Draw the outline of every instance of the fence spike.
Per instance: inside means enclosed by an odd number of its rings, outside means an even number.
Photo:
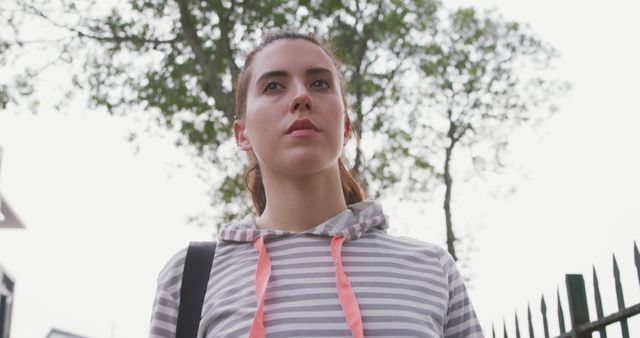
[[[638,277],[638,281],[640,285],[640,253],[638,250],[638,248],[636,243],[634,240],[634,259]]]
[[[593,267],[593,276],[594,294],[594,298],[595,298],[597,318],[599,319],[603,318],[603,310],[601,296],[599,289],[599,284],[596,271],[594,265]],[[600,338],[606,338],[606,327],[599,328]]]
[[[495,328],[495,324],[492,323],[492,338],[496,338]]]
[[[617,261],[614,253],[613,258],[613,264],[615,284],[618,307],[618,310],[623,310],[625,307],[624,301],[623,292],[620,279],[620,274],[618,266]],[[629,338],[629,333],[627,321],[628,320],[624,319],[620,321],[622,334],[623,338]]]
[[[559,286],[557,289],[557,296],[558,312],[558,316],[560,333],[564,333],[566,332],[564,315],[559,292]]]
[[[504,328],[503,334],[503,338],[508,338],[507,330],[506,325],[506,320],[505,322],[503,318],[503,330]]]
[[[530,309],[530,305],[528,303],[527,308],[528,325],[529,333],[529,338],[534,338],[533,326],[532,322],[532,318]]]
[[[583,276],[580,274],[565,274],[569,310],[571,319],[571,328],[577,338],[593,337],[590,332],[578,331],[579,327],[584,324],[589,323],[590,319],[587,302],[585,283]]]
[[[517,313],[516,311],[515,316],[515,326],[516,334],[516,338],[521,338],[519,329],[519,325]]]
[[[545,338],[549,338],[549,334],[548,325],[546,314],[546,304],[544,299],[544,295],[542,295],[541,304],[541,310],[543,317],[543,325]]]

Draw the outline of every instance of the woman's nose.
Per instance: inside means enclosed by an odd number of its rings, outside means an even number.
[[[292,100],[289,108],[289,112],[294,113],[303,111],[312,112],[313,106],[312,99],[309,94],[306,87],[302,84],[297,84],[295,88],[294,96]]]

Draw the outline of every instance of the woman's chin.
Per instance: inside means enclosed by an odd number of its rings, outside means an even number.
[[[289,157],[285,160],[283,160],[279,166],[279,171],[287,175],[298,177],[309,176],[320,173],[333,165],[337,165],[337,161],[323,158],[309,154],[304,154],[302,155]]]

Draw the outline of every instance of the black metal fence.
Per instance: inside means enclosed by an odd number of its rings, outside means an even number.
[[[627,319],[640,313],[640,303],[629,306],[625,305],[619,267],[614,254],[613,259],[613,272],[618,311],[605,316],[603,311],[599,285],[595,267],[593,269],[593,282],[596,313],[596,319],[590,320],[584,277],[579,274],[566,274],[566,286],[569,309],[571,329],[567,331],[565,325],[565,319],[559,289],[557,293],[557,307],[559,335],[554,338],[591,338],[593,332],[598,332],[601,338],[607,338],[606,326],[620,322],[621,337],[630,338]],[[541,299],[541,310],[544,338],[549,338],[549,326],[547,318],[547,306],[543,295]],[[640,254],[636,243],[634,241],[634,258],[638,281],[640,286]],[[534,326],[530,307],[527,306],[528,328],[528,338],[534,338]],[[516,312],[515,319],[515,338],[521,338],[519,320]],[[508,338],[507,324],[503,321],[503,337]],[[492,329],[493,338],[496,338],[495,325]]]

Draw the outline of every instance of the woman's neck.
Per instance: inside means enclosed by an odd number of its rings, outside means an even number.
[[[258,220],[258,227],[274,229],[297,232],[301,232],[319,224],[347,209],[341,185],[339,170],[337,166],[332,166],[312,176],[302,177],[295,177],[279,175],[267,172],[262,172],[267,203],[266,208]]]

